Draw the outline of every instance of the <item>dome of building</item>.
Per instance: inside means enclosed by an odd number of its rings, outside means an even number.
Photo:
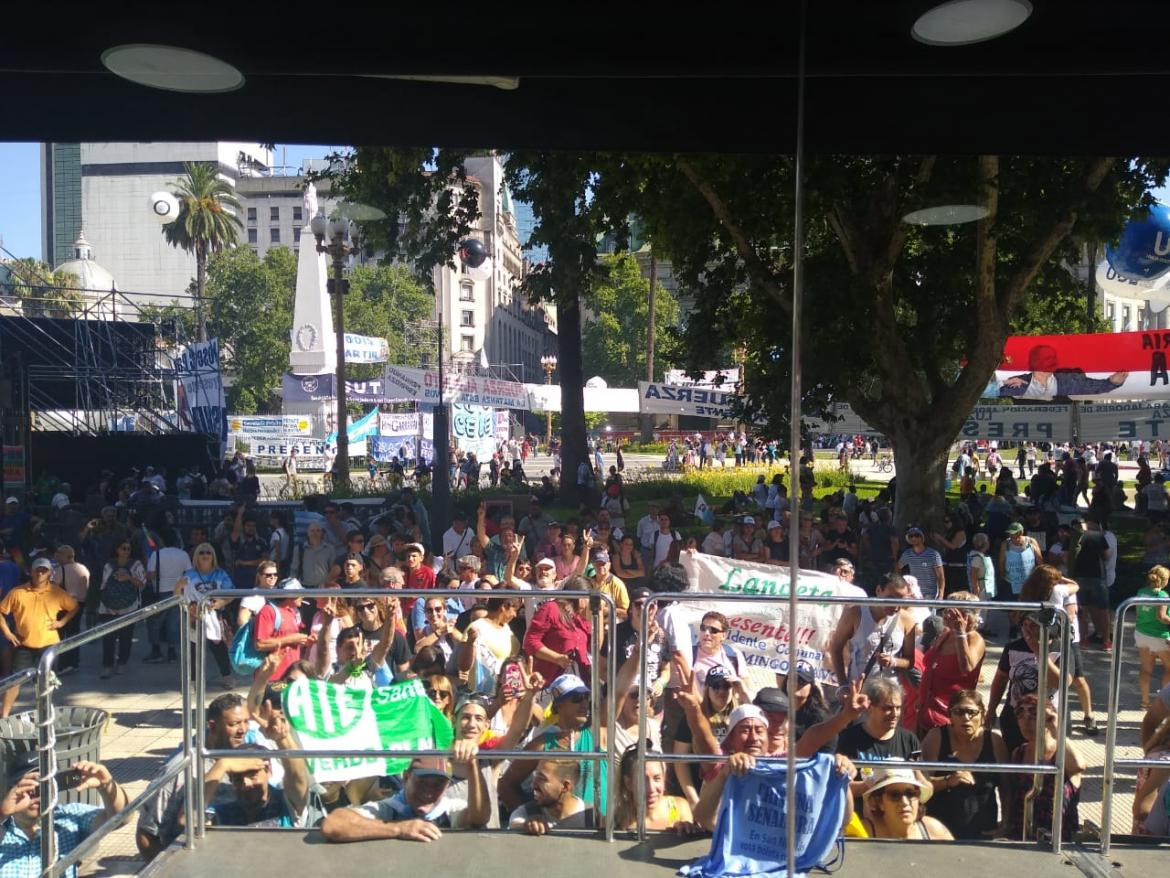
[[[117,289],[113,274],[93,260],[93,249],[82,230],[75,241],[73,258],[55,267],[56,271],[71,273],[80,279],[80,290],[89,298]]]

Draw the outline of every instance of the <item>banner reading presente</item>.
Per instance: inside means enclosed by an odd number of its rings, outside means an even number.
[[[684,553],[679,557],[691,583],[691,591],[711,596],[709,600],[688,601],[680,605],[696,615],[695,624],[703,612],[714,610],[727,616],[729,624],[727,640],[743,652],[749,664],[780,673],[787,673],[790,629],[786,602],[774,600],[753,603],[717,601],[720,594],[740,594],[787,598],[789,591],[789,571],[787,567],[735,560],[699,553]],[[798,662],[816,670],[818,679],[826,683],[834,681],[827,647],[844,606],[833,603],[802,602],[799,607],[796,627]],[[801,597],[840,595],[864,596],[864,591],[828,574],[801,570],[796,593]]]
[[[283,696],[284,711],[302,750],[378,750],[445,749],[451,746],[453,735],[450,723],[426,696],[421,680],[413,679],[390,686],[371,689],[354,688],[301,677],[285,689]],[[379,756],[360,758],[322,756],[308,760],[308,769],[319,783],[342,782],[367,777],[397,774],[409,767],[410,759]]]

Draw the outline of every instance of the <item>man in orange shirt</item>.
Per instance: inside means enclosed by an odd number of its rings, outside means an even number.
[[[60,642],[59,630],[65,627],[79,610],[79,603],[62,589],[51,583],[52,563],[46,558],[38,558],[32,564],[29,582],[15,588],[0,603],[0,631],[15,649],[12,669],[14,673],[37,666],[43,649]],[[19,694],[20,687],[12,687],[4,692],[0,718],[8,716]],[[11,614],[17,631],[12,631],[6,619]]]

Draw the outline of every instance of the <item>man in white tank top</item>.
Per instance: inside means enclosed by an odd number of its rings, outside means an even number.
[[[897,671],[912,667],[917,633],[915,619],[909,611],[896,605],[888,606],[849,606],[843,613],[830,643],[829,650],[834,672],[842,685],[849,681],[856,681],[866,674],[871,678],[879,676],[897,680]],[[878,586],[876,596],[896,599],[909,598],[909,586],[901,576],[893,574],[888,576]]]

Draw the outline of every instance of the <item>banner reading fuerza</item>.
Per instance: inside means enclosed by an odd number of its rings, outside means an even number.
[[[639,382],[639,410],[644,413],[686,415],[725,419],[733,417],[731,407],[737,398],[736,394],[716,389],[645,382]]]

